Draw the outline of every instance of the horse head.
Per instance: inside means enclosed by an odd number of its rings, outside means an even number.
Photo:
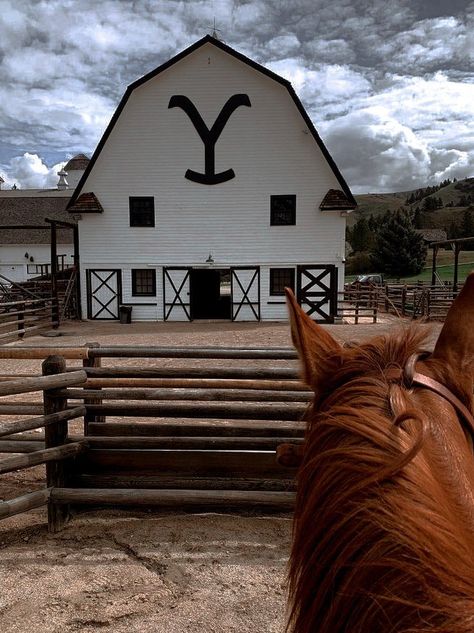
[[[299,306],[292,292],[287,290],[292,338],[301,360],[303,380],[315,393],[307,418],[307,429],[298,479],[289,576],[290,609],[288,629],[296,633],[357,633],[400,632],[465,633],[474,631],[474,457],[472,452],[474,360],[474,272],[451,307],[432,354],[422,351],[427,334],[418,326],[347,348],[340,345],[327,331],[312,321]]]

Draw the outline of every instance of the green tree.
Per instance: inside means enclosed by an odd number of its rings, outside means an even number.
[[[347,237],[354,252],[368,251],[372,244],[372,234],[367,221],[363,216],[355,223]]]
[[[460,229],[461,237],[470,237],[474,236],[474,223],[473,208],[469,207],[463,212],[462,216]]]
[[[413,224],[414,228],[419,229],[423,228],[423,219],[421,211],[419,207],[420,206],[417,206],[413,214]]]
[[[384,273],[388,276],[397,278],[419,274],[424,265],[427,249],[422,237],[415,230],[410,216],[402,211],[398,211],[389,218],[384,226],[382,226],[377,234],[372,254],[372,261],[376,270]]]

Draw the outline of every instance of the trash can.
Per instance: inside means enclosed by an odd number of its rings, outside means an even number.
[[[123,324],[130,324],[131,322],[132,306],[124,305],[120,305],[119,307],[119,311],[120,323]]]

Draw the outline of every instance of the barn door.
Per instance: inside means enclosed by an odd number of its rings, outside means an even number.
[[[249,321],[260,320],[260,267],[233,267],[231,270],[231,301],[232,307],[231,316],[232,320]]]
[[[163,269],[163,292],[164,310],[163,312],[165,321],[170,318],[174,321],[191,321],[190,304],[190,274],[191,268],[187,267],[169,267]]]
[[[87,295],[87,303],[88,319],[103,320],[117,320],[119,317],[119,306],[122,300],[121,269],[86,269]]]
[[[335,265],[308,265],[297,267],[297,300],[306,313],[313,318],[316,322],[329,323],[333,323],[337,308],[337,270]]]

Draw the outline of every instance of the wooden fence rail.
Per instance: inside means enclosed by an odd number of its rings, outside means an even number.
[[[5,342],[19,338],[23,338],[26,334],[35,333],[59,325],[57,305],[57,300],[51,297],[38,299],[30,297],[15,301],[0,302],[0,341]]]
[[[384,292],[380,294],[380,299],[386,312],[396,313],[399,316],[407,316],[413,318],[423,318],[427,320],[444,320],[451,305],[461,288],[461,285],[456,292],[451,285],[432,285],[416,283],[416,284],[386,284],[384,287]]]
[[[6,413],[39,415],[25,419],[0,423],[0,452],[19,452],[14,456],[0,461],[0,473],[46,463],[46,492],[0,503],[0,518],[47,503],[49,530],[59,531],[69,516],[71,505],[141,505],[192,508],[229,508],[254,507],[287,511],[294,507],[294,467],[281,465],[277,459],[277,449],[282,444],[303,442],[305,426],[303,419],[311,397],[310,391],[299,382],[295,352],[288,348],[225,348],[139,347],[121,346],[101,348],[97,343],[81,347],[38,348],[22,346],[24,356],[39,358],[50,350],[83,361],[83,369],[68,368],[63,356],[51,355],[43,362],[43,375],[0,382],[0,396],[43,392],[43,403],[0,401],[0,415]],[[203,366],[167,367],[167,363],[148,366],[101,366],[101,358],[196,359],[203,361]],[[83,433],[68,433],[68,423],[83,417]],[[44,428],[44,434],[33,437],[30,431]],[[224,367],[212,361],[235,360]]]
[[[80,418],[85,412],[85,407],[81,406],[68,410],[66,401],[54,395],[60,387],[82,385],[86,380],[86,375],[83,370],[67,373],[63,370],[58,374],[57,369],[65,369],[65,362],[62,358],[52,356],[43,363],[43,376],[39,376],[8,381],[0,383],[0,396],[14,395],[42,391],[44,399],[43,415],[25,420],[0,423],[0,452],[17,452],[23,454],[0,460],[0,475],[46,463],[47,475],[46,489],[34,492],[12,499],[0,502],[0,518],[4,518],[39,507],[47,503],[51,505],[50,492],[53,485],[64,485],[65,479],[57,475],[64,472],[64,464],[88,448],[82,439],[73,443],[68,440],[64,430],[70,420]],[[55,505],[50,512],[49,527],[53,530],[60,529],[63,523],[58,517],[63,518],[63,505],[58,509]],[[33,441],[18,434],[25,431],[45,427],[44,442]],[[18,415],[31,412],[31,404],[27,412],[24,405],[12,402],[7,405],[0,405],[5,413],[5,407],[10,407],[11,413]]]

